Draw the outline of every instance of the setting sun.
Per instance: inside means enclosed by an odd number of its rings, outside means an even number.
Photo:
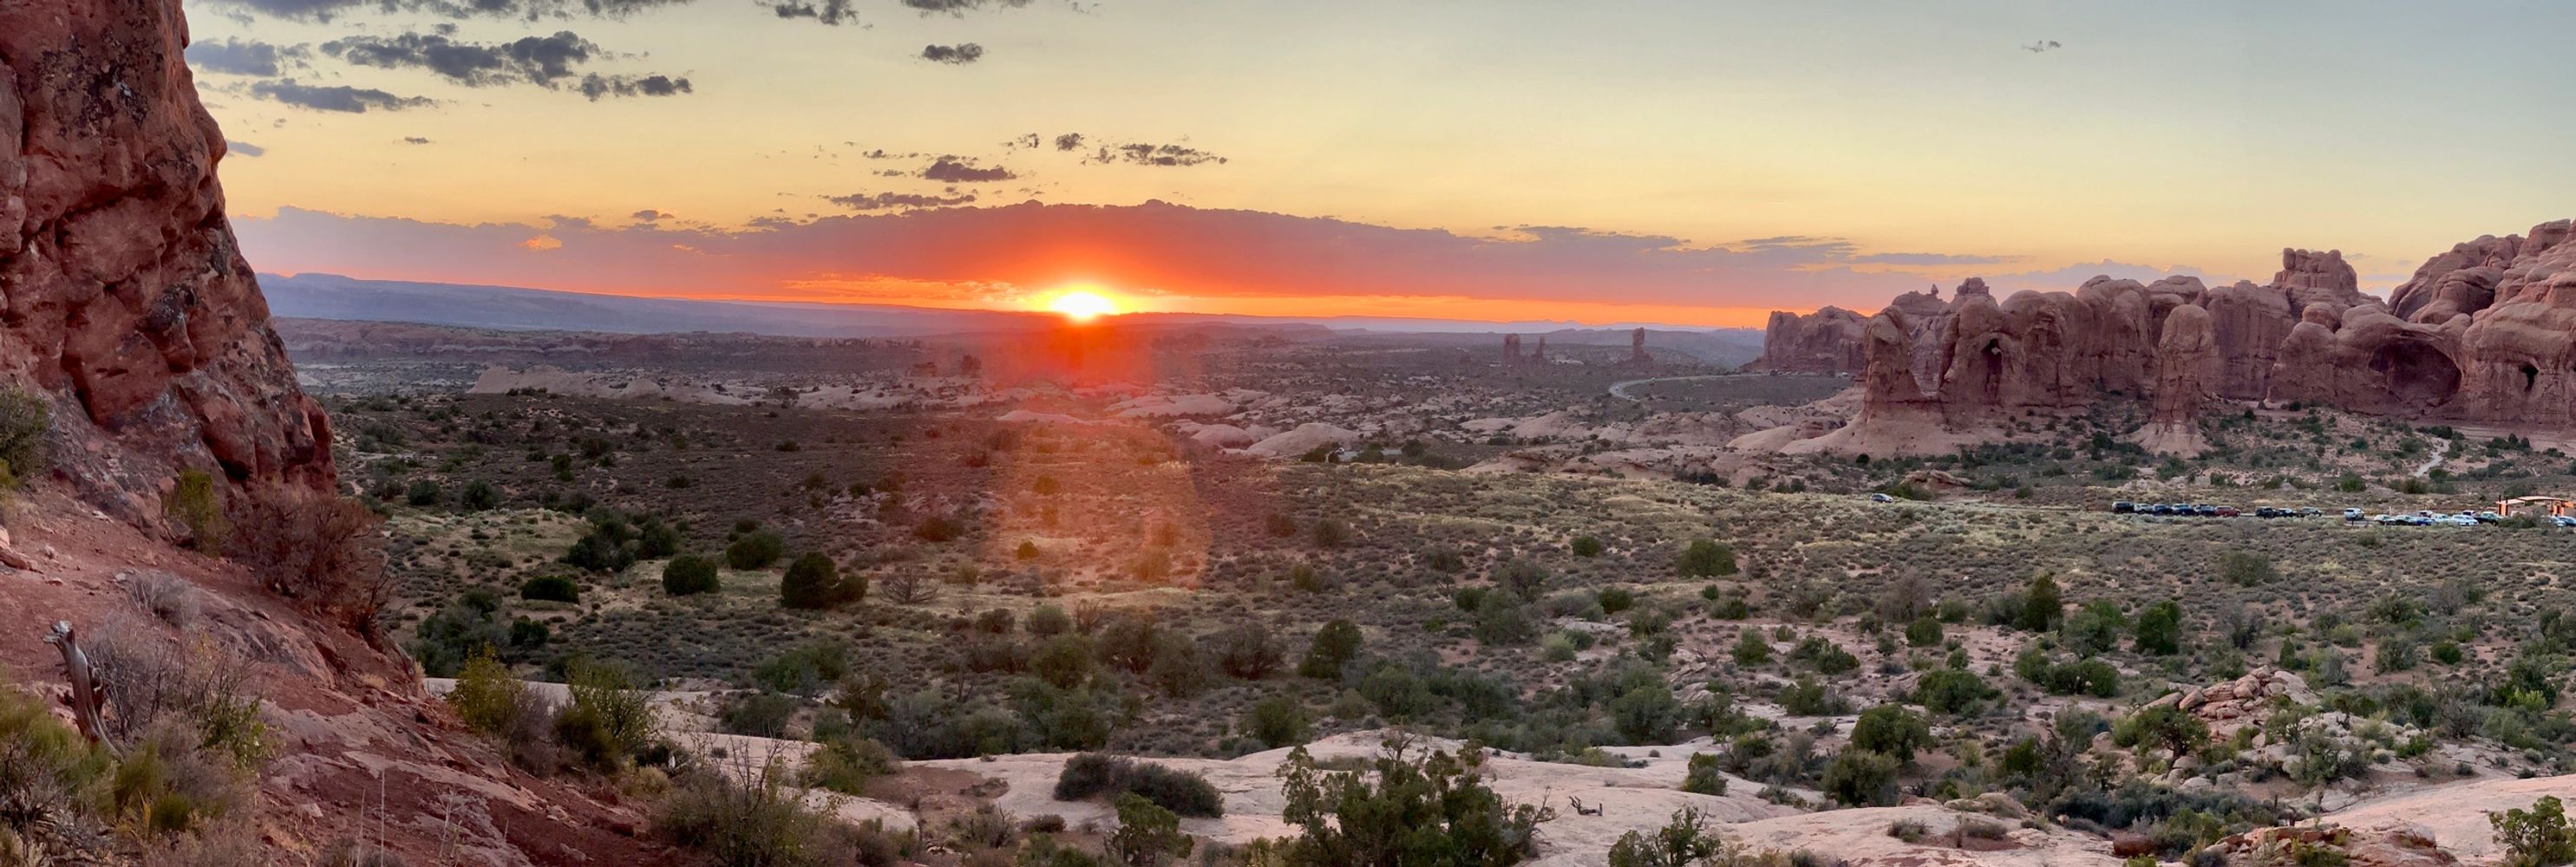
[[[1086,323],[1105,315],[1114,315],[1120,312],[1117,304],[1107,297],[1097,292],[1082,290],[1073,290],[1060,293],[1048,302],[1047,309],[1057,313],[1076,323]]]

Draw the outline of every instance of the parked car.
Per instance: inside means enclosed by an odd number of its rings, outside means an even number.
[[[2345,521],[2360,521],[2364,519],[2364,511],[2359,508],[2348,508],[2343,509],[2342,514]]]
[[[2576,516],[2565,516],[2553,516],[2551,521],[2560,527],[2576,527]]]
[[[2148,511],[2152,514],[2157,515],[2171,515],[2173,512],[2173,507],[2168,504],[2159,503],[2151,506]]]
[[[2219,508],[2213,505],[2205,504],[2197,504],[2192,507],[2194,514],[2203,517],[2217,517],[2219,514]]]
[[[2499,523],[2503,521],[2504,517],[2498,513],[2491,511],[2481,511],[2472,516],[2478,523]]]
[[[2137,504],[2130,501],[2115,501],[2111,506],[2112,513],[2117,514],[2131,514],[2137,512]]]
[[[2220,517],[2236,517],[2241,514],[2239,510],[2234,507],[2221,506],[2216,508],[2214,515]]]
[[[2313,507],[2303,507],[2297,510],[2298,516],[2303,517],[2315,517],[2323,514],[2320,509]]]
[[[1894,502],[1894,497],[1885,493],[1874,493],[1870,495],[1871,501],[1877,503],[1890,503]]]

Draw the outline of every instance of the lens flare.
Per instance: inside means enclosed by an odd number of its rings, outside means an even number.
[[[1047,309],[1066,317],[1070,321],[1076,323],[1088,323],[1100,317],[1120,313],[1116,303],[1100,293],[1086,290],[1068,290],[1055,295],[1047,304]]]

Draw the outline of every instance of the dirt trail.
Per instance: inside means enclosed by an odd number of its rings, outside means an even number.
[[[2451,439],[2437,439],[2435,443],[2434,453],[2425,463],[2415,469],[2412,474],[2415,478],[2426,478],[2430,472],[2444,462],[2451,445]]]

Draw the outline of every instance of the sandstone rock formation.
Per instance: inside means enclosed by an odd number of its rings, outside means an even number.
[[[2512,426],[2561,426],[2576,421],[2576,233],[2565,219],[2534,227],[2527,236],[2482,237],[2431,259],[2385,303],[2359,291],[2356,273],[2338,251],[2283,250],[2281,269],[2269,283],[2208,287],[2195,277],[2168,277],[2151,284],[2096,276],[2072,293],[2023,291],[1997,302],[1981,280],[1969,280],[1946,305],[1931,293],[1905,293],[1873,319],[1832,307],[1804,316],[1774,313],[1759,370],[1854,374],[1862,380],[1865,401],[1846,431],[1810,445],[1811,450],[1942,451],[2023,413],[2080,410],[2108,397],[2142,398],[2152,407],[2151,421],[2134,438],[2162,452],[2199,449],[2196,412],[2208,400],[2325,404],[2370,414]]]
[[[317,405],[299,391],[251,270],[235,246],[215,170],[226,142],[201,104],[182,56],[187,26],[174,0],[140,0],[123,4],[0,4],[0,296],[0,379],[50,395],[55,405],[55,464],[94,503],[136,519],[158,512],[148,501],[184,465],[216,470],[238,483],[328,489],[335,484],[327,422]]]

